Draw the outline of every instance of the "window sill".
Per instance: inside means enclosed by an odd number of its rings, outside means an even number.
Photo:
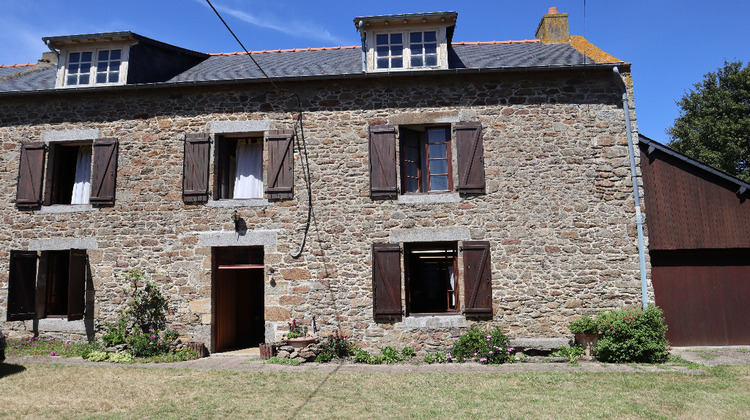
[[[450,313],[452,314],[440,315],[429,315],[413,314],[404,318],[403,324],[406,329],[415,329],[450,328],[460,328],[467,327],[468,324],[464,316],[459,313]]]
[[[50,332],[58,332],[69,333],[86,334],[86,320],[67,321],[67,317],[64,316],[60,318],[53,318],[49,317],[40,319],[38,321],[38,327],[39,331]]]
[[[398,204],[430,204],[453,203],[460,203],[460,195],[455,192],[447,192],[443,193],[410,194],[398,196]]]
[[[48,206],[42,206],[38,213],[73,213],[93,211],[97,209],[90,204],[77,204],[73,205],[63,204],[56,204]]]
[[[269,206],[271,203],[267,199],[259,198],[255,198],[251,199],[235,199],[209,200],[206,205],[208,207],[224,208],[243,207],[256,207]]]

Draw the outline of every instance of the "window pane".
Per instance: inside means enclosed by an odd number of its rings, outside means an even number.
[[[408,178],[406,181],[405,189],[406,187],[406,192],[411,193],[418,192],[418,180],[413,178]]]
[[[443,128],[433,128],[427,130],[428,140],[429,143],[442,143],[446,142],[446,130]]]
[[[376,36],[376,45],[381,45],[388,44],[388,35],[384,34],[382,34]]]
[[[390,55],[389,54],[389,47],[385,46],[380,46],[376,48],[377,55],[378,57],[382,57]]]
[[[420,32],[414,32],[410,33],[410,42],[413,43],[421,43],[422,41],[422,33]]]
[[[377,60],[377,67],[380,68],[388,68],[388,59],[386,58],[380,58],[378,59]]]
[[[85,52],[81,53],[81,61],[88,62],[90,62],[92,59],[92,53],[90,52]]]
[[[89,75],[87,74],[85,75],[81,75],[79,80],[80,84],[89,84]]]
[[[77,84],[77,80],[76,76],[72,75],[71,75],[67,77],[67,85],[75,85]]]
[[[111,50],[110,53],[110,60],[119,60],[121,56],[121,51],[119,50]]]
[[[436,54],[436,52],[437,44],[424,44],[425,53],[428,54]]]
[[[414,67],[422,67],[423,65],[423,61],[422,57],[418,56],[412,56],[411,61],[411,66]]]
[[[429,32],[425,32],[424,35],[424,41],[427,42],[436,42],[436,33],[435,31],[431,31]]]
[[[72,74],[77,73],[78,73],[79,67],[77,64],[72,64],[68,66],[68,72]]]
[[[111,72],[109,75],[109,82],[111,83],[118,82],[119,80],[119,72]]]
[[[411,177],[416,178],[418,175],[418,169],[416,164],[410,163],[412,164],[408,163],[405,166],[405,173],[407,177]]]
[[[435,55],[430,55],[425,58],[425,62],[427,66],[436,66],[437,64],[437,56]]]
[[[422,44],[411,44],[410,47],[412,55],[415,55],[422,54]]]
[[[430,173],[433,174],[447,174],[447,160],[432,160],[431,158],[430,163]]]
[[[391,46],[391,55],[394,56],[401,56],[403,51],[403,47],[399,45],[395,45],[397,46]]]
[[[415,147],[405,147],[405,159],[413,162],[417,162],[419,159],[419,153],[417,148]]]
[[[401,58],[394,58],[391,63],[391,67],[395,68],[399,68],[403,67],[403,59]]]
[[[390,41],[391,44],[401,44],[403,43],[402,38],[402,34],[398,33],[394,34],[391,34]]]
[[[69,62],[71,63],[75,63],[79,62],[80,58],[80,53],[71,53],[69,58]]]
[[[430,159],[447,158],[447,152],[446,154],[447,149],[445,144],[429,144],[429,155]]]
[[[80,68],[80,73],[89,73],[91,65],[90,63],[81,63]]]
[[[109,51],[107,50],[103,50],[105,51],[100,51],[98,54],[98,60],[101,61],[107,61],[109,57]]]
[[[109,69],[111,71],[119,71],[120,66],[120,62],[118,61],[114,62],[110,62]]]
[[[96,78],[96,83],[106,83],[107,74],[105,73],[97,73]]]
[[[447,176],[432,176],[431,179],[430,186],[430,190],[434,191],[437,190],[447,190],[448,188],[448,180]]]

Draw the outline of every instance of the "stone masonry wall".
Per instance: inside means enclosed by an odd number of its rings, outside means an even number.
[[[406,317],[403,322],[382,323],[372,320],[371,246],[399,235],[457,229],[473,239],[491,242],[494,320],[513,337],[554,337],[568,335],[567,322],[583,314],[640,303],[640,288],[635,221],[624,120],[617,88],[610,73],[591,70],[584,74],[567,71],[444,76],[429,75],[279,83],[280,91],[267,84],[80,92],[0,97],[0,211],[0,317],[5,320],[10,250],[26,250],[42,239],[96,238],[88,252],[93,289],[86,324],[89,333],[114,320],[125,299],[124,271],[138,266],[169,295],[169,324],[194,340],[211,342],[211,232],[226,240],[235,232],[231,215],[236,209],[247,224],[248,232],[238,243],[265,245],[265,312],[267,342],[279,339],[291,317],[309,323],[313,316],[323,335],[339,328],[366,348],[411,345],[419,350],[444,345],[469,323],[462,316],[431,318]],[[303,254],[298,260],[289,256],[301,246],[308,205],[300,152],[295,146],[295,199],[249,205],[185,205],[181,199],[184,135],[209,131],[216,122],[247,120],[272,129],[294,129],[298,99],[289,94],[297,94],[304,114],[304,131],[310,166],[314,215]],[[459,120],[482,122],[487,193],[436,202],[373,200],[369,197],[368,124],[397,124]],[[97,129],[100,137],[117,137],[120,143],[116,205],[83,212],[18,211],[14,205],[21,142],[42,141],[45,131]],[[33,331],[34,322],[3,322],[1,328],[12,335]],[[455,183],[457,163],[454,144],[453,163]],[[86,336],[80,331],[68,334],[73,337]]]

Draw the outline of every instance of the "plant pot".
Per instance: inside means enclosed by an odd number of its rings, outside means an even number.
[[[310,344],[314,343],[317,339],[317,337],[311,336],[304,336],[306,337],[292,338],[287,338],[286,340],[288,344],[296,349],[300,349],[304,348]]]
[[[583,346],[586,356],[593,356],[593,348],[598,340],[598,334],[585,333],[575,333],[575,342]]]

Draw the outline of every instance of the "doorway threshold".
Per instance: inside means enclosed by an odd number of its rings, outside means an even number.
[[[226,357],[236,356],[245,357],[260,358],[260,351],[259,347],[249,347],[251,348],[238,349],[220,352],[218,353],[213,353],[212,356],[228,356]]]

